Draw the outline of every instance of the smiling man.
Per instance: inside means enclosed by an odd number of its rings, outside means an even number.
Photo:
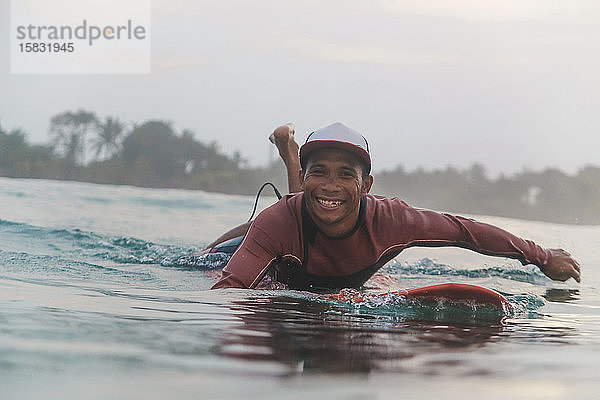
[[[380,268],[403,250],[413,246],[454,246],[466,248],[484,254],[518,259],[523,265],[535,264],[551,279],[564,281],[570,278],[580,281],[580,266],[566,251],[559,249],[545,249],[528,240],[517,237],[497,227],[462,217],[413,208],[401,200],[369,195],[374,178],[370,175],[371,161],[368,143],[362,135],[340,123],[335,123],[310,134],[299,153],[299,183],[301,192],[284,196],[280,201],[263,211],[252,223],[243,241],[224,269],[221,278],[212,288],[255,288],[264,279],[275,280],[292,289],[318,291],[360,287]],[[277,144],[291,176],[295,165],[294,141],[289,149]],[[290,134],[291,126],[281,126],[274,132]],[[293,177],[290,181],[290,192],[296,186]]]

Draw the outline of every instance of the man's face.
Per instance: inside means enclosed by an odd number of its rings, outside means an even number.
[[[301,172],[302,188],[304,192],[304,197],[308,212],[319,228],[327,235],[333,237],[343,236],[352,230],[357,221],[360,207],[360,198],[368,193],[372,184],[372,176],[363,179],[361,164],[352,153],[334,148],[324,148],[313,153],[307,161],[305,171]]]

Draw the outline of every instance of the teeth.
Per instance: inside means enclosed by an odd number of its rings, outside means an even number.
[[[336,207],[341,205],[342,203],[342,201],[334,201],[330,200],[318,199],[319,203],[326,207]]]

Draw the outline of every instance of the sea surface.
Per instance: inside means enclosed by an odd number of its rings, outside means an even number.
[[[462,399],[466,397],[492,399],[600,399],[600,226],[572,226],[485,216],[474,216],[546,246],[567,248],[581,263],[582,283],[550,281],[533,266],[523,266],[512,260],[482,256],[462,249],[408,249],[384,268],[385,278],[407,288],[446,282],[460,282],[486,286],[505,294],[514,308],[503,317],[477,307],[415,304],[391,295],[364,303],[339,303],[296,291],[209,290],[225,261],[224,255],[192,256],[218,235],[248,218],[255,198],[181,190],[163,190],[57,181],[0,178],[0,399],[369,399]],[[262,209],[276,200],[264,196],[259,205]],[[377,292],[375,285],[366,291]]]

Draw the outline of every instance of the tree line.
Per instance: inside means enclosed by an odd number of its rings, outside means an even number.
[[[509,176],[502,175],[494,179],[488,178],[484,166],[475,163],[471,168],[462,171],[452,167],[441,170],[427,171],[420,169],[409,173],[399,166],[395,170],[379,173],[375,178],[374,190],[385,195],[394,195],[401,194],[403,200],[420,207],[455,212],[509,217],[572,224],[600,224],[600,168],[593,166],[582,167],[575,175],[568,175],[555,168],[550,168],[540,172],[525,171]]]
[[[229,156],[221,152],[216,142],[206,144],[195,139],[195,133],[186,129],[179,133],[173,129],[172,123],[160,120],[149,120],[140,124],[126,123],[114,117],[98,118],[94,113],[83,110],[63,112],[51,118],[49,130],[49,145],[32,145],[27,142],[25,133],[20,129],[5,131],[0,125],[0,176],[60,179],[112,184],[123,184],[147,187],[196,189],[237,194],[252,194],[266,179],[274,180],[279,186],[284,187],[285,177],[281,161],[263,168],[247,168],[239,152]]]
[[[265,167],[248,167],[239,152],[230,156],[221,152],[216,142],[207,143],[197,140],[191,130],[176,132],[170,122],[159,120],[149,120],[139,124],[124,122],[115,117],[98,118],[94,113],[83,110],[63,112],[51,118],[48,145],[29,144],[24,131],[18,128],[7,131],[0,126],[0,176],[31,178],[69,179],[96,183],[123,184],[147,187],[196,189],[236,194],[253,194],[262,183],[269,180],[284,190],[287,186],[284,165],[278,160]],[[376,174],[373,193],[397,196],[415,206],[454,212],[503,216],[563,223],[600,224],[600,168],[591,166],[580,169],[576,175],[568,175],[556,169],[549,169],[540,172],[524,171],[509,177],[488,178],[483,165],[476,164],[463,171],[452,167],[429,171],[422,169],[409,172],[400,167]]]

